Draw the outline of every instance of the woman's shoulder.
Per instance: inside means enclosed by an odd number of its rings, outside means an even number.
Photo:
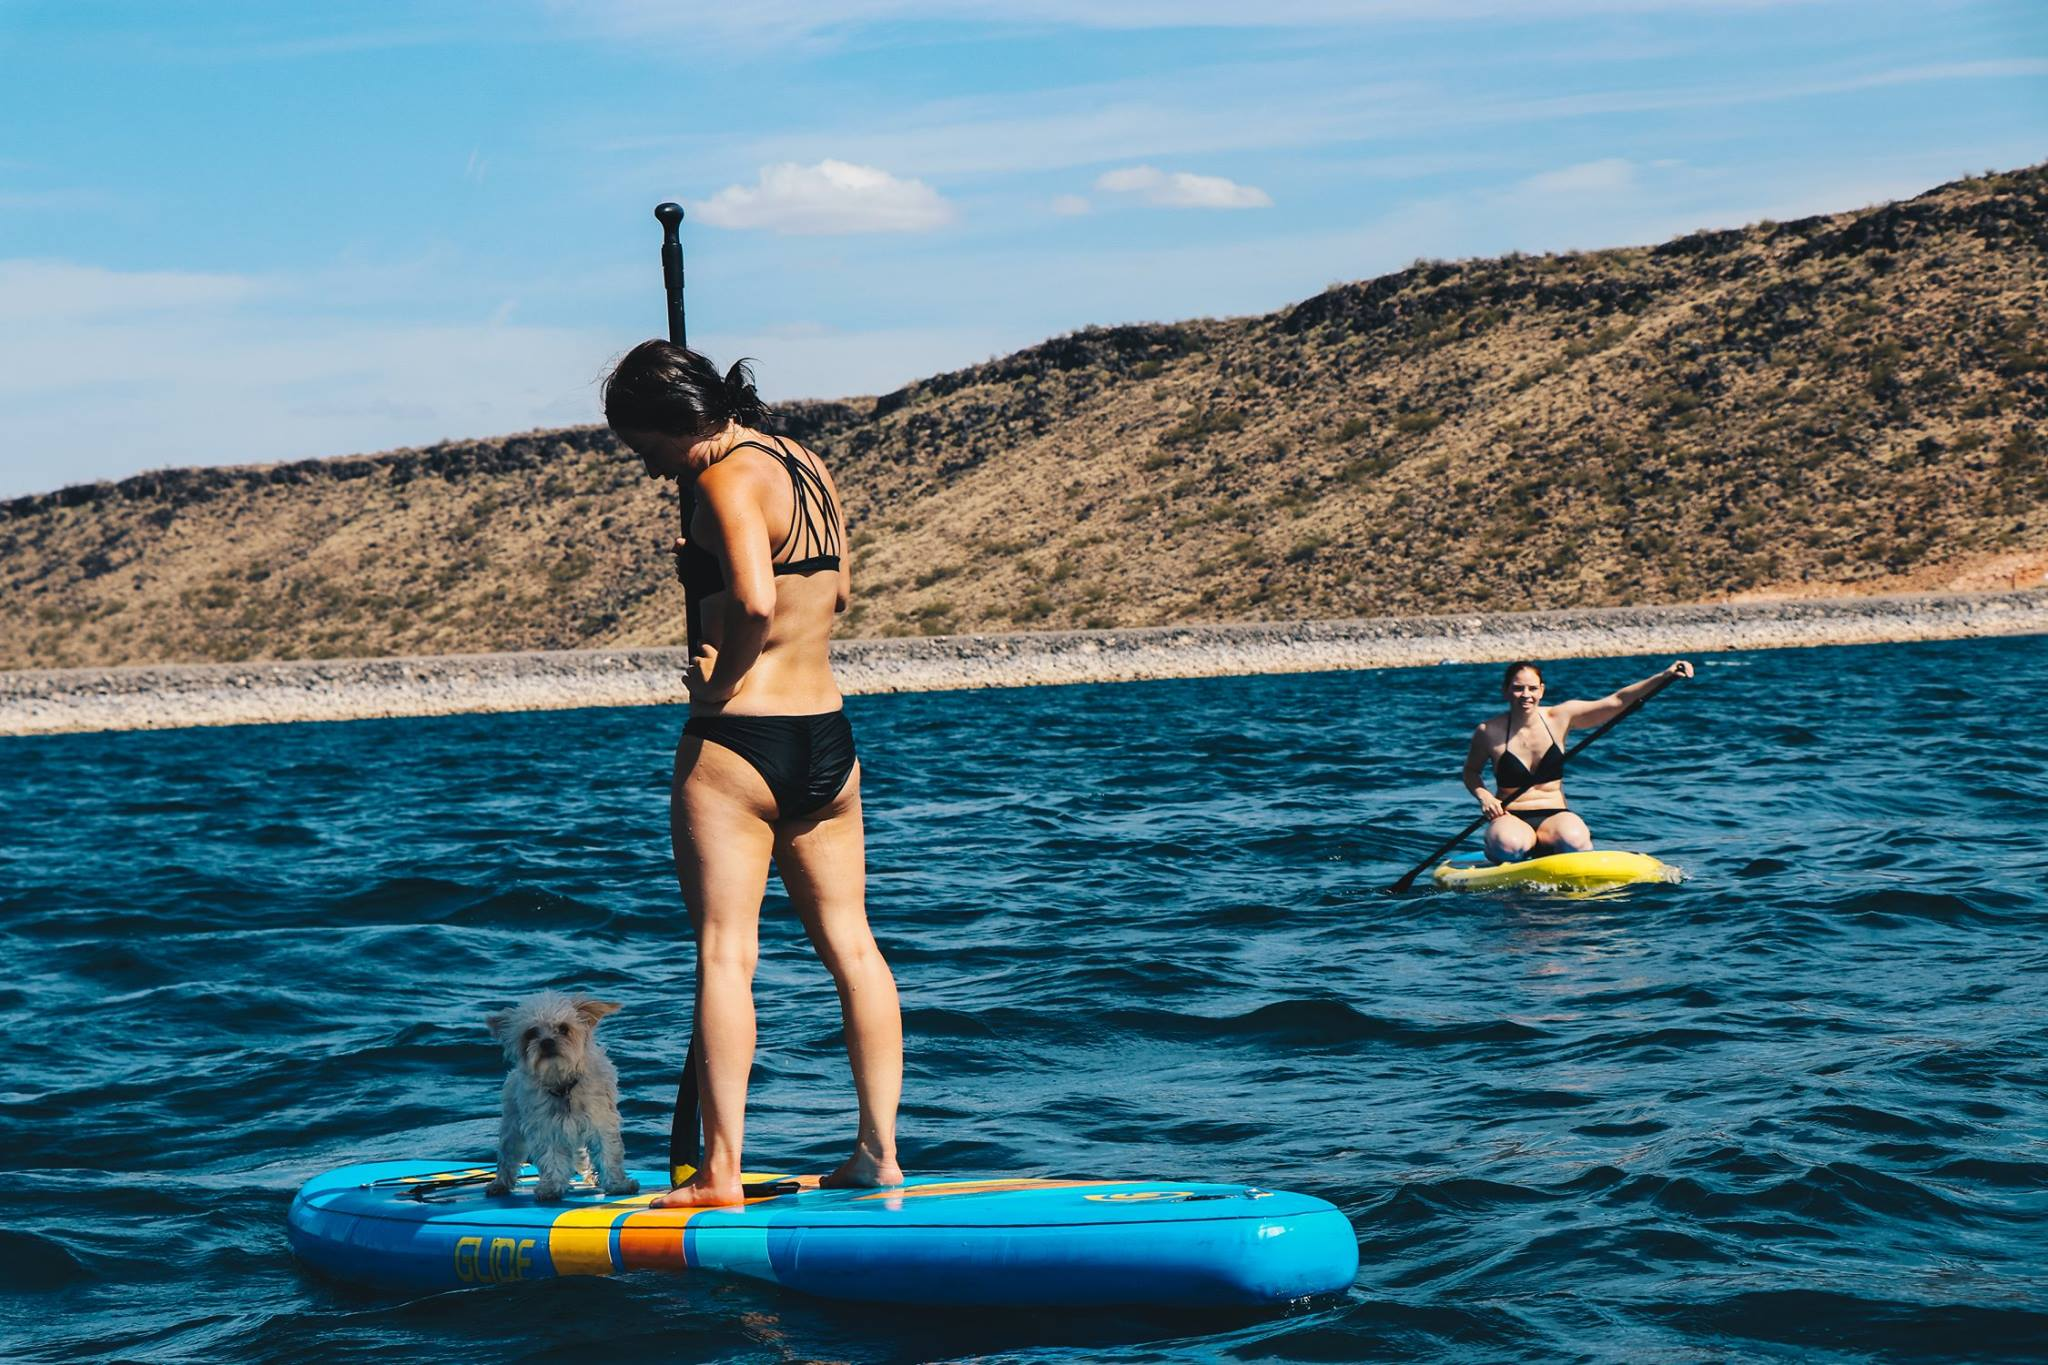
[[[770,436],[770,442],[802,457],[807,457],[810,461],[823,465],[823,457],[815,448],[796,438],[782,433],[775,433]]]
[[[769,469],[782,466],[791,458],[822,467],[825,461],[816,449],[790,435],[747,428],[722,463],[734,463],[733,457],[748,457],[747,462]]]
[[[780,461],[772,445],[742,439],[723,452],[702,470],[698,477],[699,486],[719,486],[734,487],[761,480],[780,467]]]

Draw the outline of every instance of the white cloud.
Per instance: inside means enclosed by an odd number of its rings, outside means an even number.
[[[1057,170],[1153,158],[1209,156],[1228,151],[1313,144],[1353,135],[1354,128],[1371,128],[1380,136],[1419,95],[1413,89],[1390,95],[1385,86],[1364,86],[1336,93],[1308,108],[1278,109],[1250,94],[1223,101],[1193,99],[1174,82],[1139,82],[1069,88],[1026,95],[938,100],[863,124],[842,124],[828,132],[807,128],[765,135],[746,149],[760,161],[790,159],[828,135],[849,155],[868,162],[919,166],[927,174],[969,176]],[[685,142],[685,151],[662,169],[686,178],[705,152]],[[634,174],[647,175],[646,150],[635,149]]]
[[[19,211],[66,211],[77,212],[118,207],[120,201],[116,195],[104,190],[76,188],[0,191],[0,210]],[[0,161],[0,170],[6,169],[7,162]]]
[[[171,272],[122,272],[61,261],[0,259],[0,497],[170,465],[262,462],[359,451],[598,420],[596,381],[617,339],[592,330],[496,324],[451,324],[396,318],[341,318],[315,311],[280,314],[275,305],[290,292],[264,279]],[[300,280],[308,298],[331,297],[334,278]]]
[[[1504,125],[1523,127],[1643,113],[1752,107],[1901,87],[2026,79],[2048,75],[2048,57],[1901,66],[1883,70],[1815,70],[1805,79],[1735,79],[1709,72],[1698,82],[1529,94],[1476,92],[1425,74],[1407,73],[1395,81],[1356,81],[1320,92],[1317,99],[1276,106],[1269,92],[1323,79],[1315,62],[1277,61],[1231,66],[1228,80],[1206,80],[1194,91],[1184,79],[1147,78],[984,97],[935,100],[869,119],[766,133],[738,146],[744,166],[807,156],[826,136],[843,156],[870,164],[915,165],[925,174],[968,178],[1360,143],[1416,142],[1431,134],[1472,139],[1469,130]],[[632,186],[663,178],[687,183],[725,149],[700,134],[594,138],[601,148],[617,157]]]
[[[250,276],[165,271],[121,272],[54,259],[0,259],[0,321],[32,323],[210,307],[241,302],[265,291],[262,281]]]
[[[162,467],[269,462],[366,451],[601,421],[597,383],[625,343],[617,331],[512,323],[510,300],[490,322],[463,323],[279,311],[280,300],[347,295],[348,271],[305,276],[292,291],[264,279],[109,270],[58,261],[0,260],[0,299],[10,311],[0,330],[0,499]],[[753,356],[770,400],[885,392],[916,378],[1002,354],[1041,339],[1034,323],[843,330],[813,320],[795,320],[743,333],[708,332],[692,339],[722,359]]]
[[[1264,191],[1220,177],[1199,175],[1186,172],[1165,172],[1150,166],[1137,166],[1104,173],[1095,182],[1095,189],[1108,193],[1133,194],[1157,206],[1188,208],[1234,209],[1270,207],[1273,201]]]
[[[1518,188],[1538,195],[1580,195],[1610,193],[1630,188],[1634,181],[1634,165],[1624,158],[1604,158],[1534,175],[1522,181]]]
[[[710,33],[720,41],[775,47],[796,40],[837,40],[877,24],[924,22],[1120,30],[1211,27],[1284,29],[1424,23],[1466,23],[1496,19],[1528,21],[1590,15],[1648,15],[1670,12],[1750,11],[1840,4],[1842,0],[1264,0],[1256,6],[1237,0],[937,0],[754,0],[738,6],[681,5],[671,0],[549,0],[556,12],[609,36],[639,41],[658,36],[685,38],[701,44]]]
[[[764,167],[755,186],[729,186],[696,206],[695,218],[712,226],[737,229],[763,228],[790,235],[830,235],[879,232],[927,232],[947,225],[955,218],[953,207],[922,181],[899,179],[880,169],[829,159],[812,166],[784,163]]]
[[[1054,198],[1049,205],[1054,214],[1062,216],[1081,216],[1091,212],[1092,204],[1086,197],[1072,194],[1062,194]]]

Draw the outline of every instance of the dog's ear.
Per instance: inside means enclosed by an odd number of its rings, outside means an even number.
[[[588,1027],[595,1028],[602,1019],[618,1011],[622,1008],[618,1003],[598,1000],[586,997],[577,997],[575,1008]]]
[[[506,1041],[504,1032],[509,1020],[509,1014],[505,1012],[494,1011],[486,1014],[485,1019],[486,1026],[492,1037],[502,1043]]]

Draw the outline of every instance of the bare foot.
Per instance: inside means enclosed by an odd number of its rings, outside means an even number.
[[[740,1206],[744,1202],[740,1182],[735,1179],[729,1182],[713,1183],[695,1180],[672,1188],[651,1201],[650,1208],[695,1208]]]
[[[903,1184],[903,1172],[894,1157],[881,1158],[864,1147],[857,1147],[853,1155],[836,1170],[820,1179],[820,1188],[875,1188],[896,1186]]]

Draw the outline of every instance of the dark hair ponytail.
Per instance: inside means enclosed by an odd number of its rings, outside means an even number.
[[[750,360],[743,358],[733,364],[724,377],[723,384],[729,418],[746,426],[757,426],[768,419],[770,411],[760,398],[756,390]]]
[[[748,361],[742,359],[723,375],[703,354],[664,340],[649,340],[633,348],[617,363],[602,385],[603,405],[607,421],[614,432],[649,432],[689,439],[700,438],[723,428],[729,420],[757,427],[772,415],[757,393]]]

